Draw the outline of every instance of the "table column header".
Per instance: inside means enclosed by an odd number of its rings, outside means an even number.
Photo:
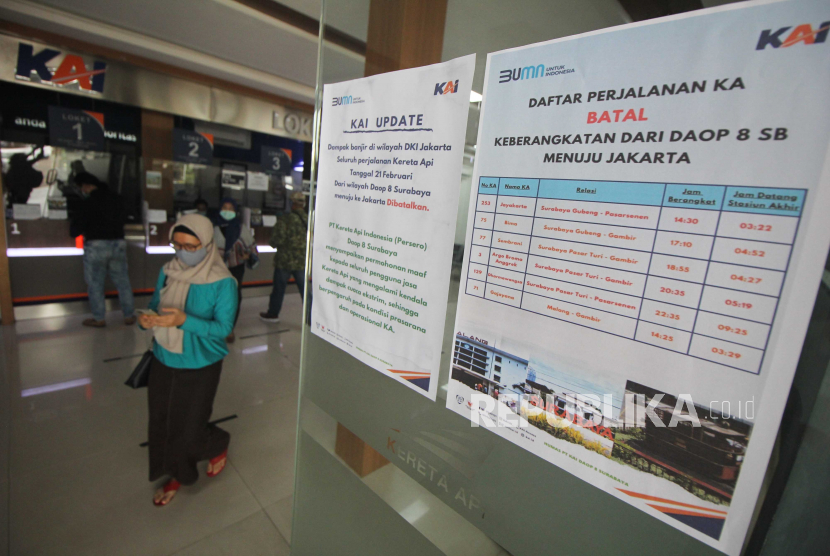
[[[689,208],[715,210],[720,210],[722,205],[724,194],[726,187],[720,186],[686,185],[678,184],[667,184],[663,202],[663,206],[679,208]]]
[[[540,181],[539,192],[539,197],[543,198],[628,204],[660,206],[663,200],[664,184],[629,182],[582,181],[572,180],[552,180],[544,179]]]
[[[495,177],[480,177],[478,192],[480,194],[489,194],[496,195],[498,192],[498,186],[499,178]]]
[[[538,193],[540,179],[510,178],[501,178],[499,181],[498,195],[511,196],[536,197]]]
[[[798,189],[749,187],[727,187],[723,211],[746,212],[787,216],[800,216],[807,190]]]

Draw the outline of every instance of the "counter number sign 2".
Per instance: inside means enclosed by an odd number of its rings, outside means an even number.
[[[49,127],[50,145],[82,150],[104,151],[106,142],[105,137],[104,117],[103,113],[82,110],[68,109],[49,105]]]
[[[213,163],[213,154],[214,138],[212,134],[202,133],[176,128],[173,129],[173,160],[179,162],[184,162],[196,164],[209,165]]]

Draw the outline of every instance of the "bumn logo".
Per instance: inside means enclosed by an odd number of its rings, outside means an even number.
[[[801,43],[807,45],[825,43],[830,29],[830,21],[826,21],[814,30],[810,24],[803,24],[797,25],[794,29],[790,26],[783,27],[776,30],[768,29],[762,31],[756,46],[756,50],[764,50],[768,45],[773,48],[788,47]],[[784,39],[784,36],[791,28],[792,30]]]
[[[512,69],[501,70],[499,73],[499,83],[506,83],[508,82],[541,77],[545,74],[545,66],[542,64],[534,66],[528,66]]]
[[[436,83],[434,90],[434,95],[441,95],[455,93],[458,91],[459,85],[459,80],[444,82],[440,83]]]
[[[32,72],[36,74],[40,83],[63,87],[76,82],[79,89],[89,92],[103,93],[106,68],[106,63],[99,61],[94,61],[91,71],[86,65],[82,57],[74,54],[66,54],[54,70],[46,65],[52,60],[61,55],[61,51],[45,48],[35,54],[33,45],[29,44],[19,43],[16,73],[16,78],[24,80],[33,81]]]
[[[332,106],[347,105],[352,104],[353,98],[350,94],[349,96],[333,97],[332,102]]]

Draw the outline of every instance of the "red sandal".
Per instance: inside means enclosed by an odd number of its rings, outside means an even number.
[[[163,498],[159,501],[153,500],[155,506],[164,506],[168,504],[172,499],[172,498],[165,500],[164,496],[170,492],[177,492],[182,484],[175,479],[171,479],[163,486]]]
[[[209,460],[210,465],[214,466],[221,461],[226,460],[222,467],[219,471],[207,471],[206,473],[208,477],[215,477],[223,471],[227,465],[227,449],[223,453],[216,457]]]

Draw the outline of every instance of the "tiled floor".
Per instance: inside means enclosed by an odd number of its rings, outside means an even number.
[[[149,339],[138,328],[122,326],[119,313],[108,313],[109,327],[99,330],[80,327],[84,314],[24,321],[2,329],[0,397],[0,554],[8,545],[11,556],[66,555],[281,555],[289,552],[299,359],[301,299],[296,293],[288,295],[280,324],[264,324],[257,317],[268,301],[264,297],[245,298],[236,332],[237,340],[226,359],[214,409],[214,419],[237,414],[237,418],[220,425],[232,434],[227,470],[214,480],[203,475],[195,486],[183,488],[169,507],[155,508],[150,500],[156,485],[147,481],[147,449],[138,445],[146,439],[146,390],[131,390],[122,384],[139,359],[122,357],[143,353]],[[64,389],[40,393],[36,389],[46,386]]]
[[[257,319],[268,298],[245,298],[235,341],[226,359],[213,417],[238,416],[220,425],[232,434],[228,468],[216,479],[201,478],[195,486],[183,488],[169,507],[155,508],[150,501],[156,485],[147,482],[147,450],[138,445],[146,439],[146,391],[126,388],[123,382],[146,347],[148,338],[138,328],[122,326],[119,313],[109,313],[110,326],[102,331],[79,326],[84,314],[22,321],[11,327],[0,327],[0,553],[15,556],[49,556],[288,555],[291,536],[297,394],[299,373],[301,299],[295,292],[287,296],[281,324],[266,324]],[[395,466],[390,464],[362,480],[371,490],[449,554],[503,555],[507,553],[441,503]],[[798,461],[793,476],[795,506],[807,499],[809,508],[822,508],[826,488],[816,489],[816,469],[826,469],[827,441],[828,377],[804,442],[815,446],[813,460]],[[335,420],[308,403],[304,413],[304,430],[334,457]],[[772,540],[764,554],[784,553]],[[431,518],[425,520],[408,515],[414,507]],[[798,518],[810,512],[790,511],[787,515]]]

